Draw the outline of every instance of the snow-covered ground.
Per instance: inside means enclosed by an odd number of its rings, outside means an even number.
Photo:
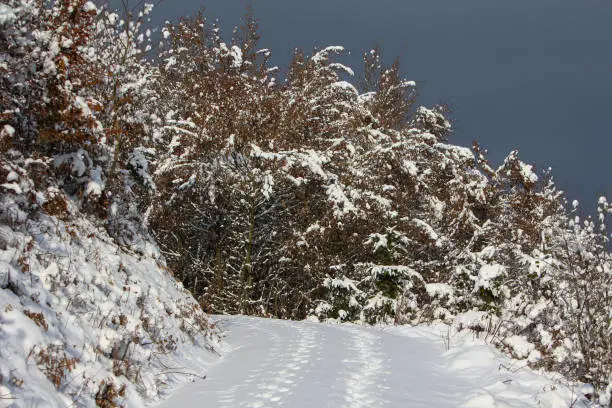
[[[85,218],[66,222],[43,214],[32,220],[5,196],[0,203],[0,214],[16,214],[13,228],[0,222],[0,407],[21,408],[35,407],[48,408],[115,406],[137,408],[162,398],[173,388],[199,376],[217,356],[214,331],[209,329],[207,319],[191,295],[172,277],[155,245],[144,239],[131,249],[118,246],[102,228],[98,228]]]
[[[205,380],[195,382],[178,390],[158,408],[247,407],[460,407],[492,408],[497,407],[544,407],[567,408],[575,401],[575,393],[559,379],[539,374],[525,367],[524,362],[512,360],[468,331],[454,333],[446,326],[376,328],[344,324],[340,325],[263,319],[239,316],[219,316],[214,318],[226,335],[226,349],[220,359],[210,367]],[[574,407],[587,405],[579,401]]]

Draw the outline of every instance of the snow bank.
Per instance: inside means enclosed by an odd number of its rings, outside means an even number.
[[[179,384],[203,377],[207,367],[216,357],[217,338],[207,319],[191,296],[172,276],[155,246],[146,242],[137,250],[117,246],[105,232],[83,219],[62,220],[43,214],[1,226],[0,233],[0,385],[0,405],[14,407],[92,407],[105,402],[118,406],[139,407],[163,397]],[[18,210],[5,194],[1,215]]]
[[[534,370],[527,367],[524,360],[516,360],[505,354],[489,342],[487,333],[478,334],[470,330],[461,330],[455,325],[436,324],[428,326],[423,325],[414,327],[400,326],[383,328],[385,332],[413,339],[426,339],[443,349],[441,365],[438,369],[446,373],[456,376],[456,383],[439,385],[441,392],[451,388],[461,389],[453,406],[469,408],[518,407],[565,408],[569,406],[584,408],[594,406],[586,397],[588,393],[580,384],[573,384],[558,374],[550,373],[543,370]],[[464,325],[478,322],[483,318],[475,312],[460,316]],[[522,342],[515,339],[512,343],[517,345]]]

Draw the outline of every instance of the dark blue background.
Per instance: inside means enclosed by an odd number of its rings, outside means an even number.
[[[388,62],[399,56],[406,77],[419,83],[420,104],[448,103],[453,109],[455,132],[452,143],[470,146],[473,138],[490,151],[490,157],[496,166],[512,149],[519,149],[522,160],[535,164],[539,170],[552,166],[556,182],[571,199],[578,198],[589,212],[593,211],[596,198],[602,194],[612,198],[612,56],[612,0],[278,0],[254,0],[253,7],[261,25],[261,46],[272,50],[274,63],[284,67],[288,61],[294,47],[300,47],[309,52],[314,46],[343,45],[351,52],[340,60],[360,72],[362,52],[379,43]],[[163,0],[152,13],[154,22],[172,20],[181,15],[192,14],[204,6],[209,17],[220,17],[226,36],[230,35],[232,26],[239,23],[246,9],[245,0]]]

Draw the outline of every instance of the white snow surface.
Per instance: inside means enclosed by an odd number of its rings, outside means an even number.
[[[206,379],[189,384],[160,404],[157,408],[248,407],[365,407],[369,408],[382,407],[534,407],[565,408],[578,399],[577,407],[588,406],[574,395],[561,379],[535,372],[525,367],[524,362],[511,359],[469,331],[457,332],[445,325],[411,327],[403,326],[369,327],[346,324],[328,324],[309,321],[298,322],[237,316],[218,316],[213,318],[226,335],[223,356],[209,367]]]
[[[16,18],[15,10],[11,8],[4,4],[0,4],[0,25],[9,24],[7,23],[12,23]]]
[[[93,225],[86,218],[64,221],[42,214],[37,219],[27,219],[26,225],[0,225],[0,407],[20,408],[35,407],[55,408],[96,406],[95,396],[104,383],[126,388],[125,393],[115,402],[129,408],[145,406],[163,398],[179,385],[199,377],[217,357],[215,350],[217,340],[193,297],[171,276],[157,247],[144,239],[132,248],[122,247],[113,242],[104,230]],[[5,195],[0,208],[18,213],[20,209]],[[55,370],[63,375],[56,385],[52,384],[51,377]],[[74,366],[62,362],[63,358],[74,359]],[[13,218],[23,221],[27,218],[24,214]]]

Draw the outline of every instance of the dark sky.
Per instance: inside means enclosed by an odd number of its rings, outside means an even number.
[[[352,52],[340,60],[359,71],[362,52],[379,43],[389,63],[399,55],[406,78],[418,82],[421,104],[444,102],[451,105],[456,130],[450,142],[470,146],[473,138],[490,151],[490,157],[496,166],[512,149],[518,149],[523,160],[541,169],[552,167],[557,184],[566,191],[568,198],[581,200],[585,210],[592,211],[599,195],[612,195],[612,0],[252,0],[256,16],[260,20],[262,37],[261,46],[272,50],[275,64],[285,66],[295,46],[309,51],[315,46],[342,45]],[[153,12],[154,20],[172,20],[182,14],[192,14],[204,6],[208,16],[220,18],[226,34],[231,34],[231,27],[239,22],[246,8],[245,0],[164,0]]]

